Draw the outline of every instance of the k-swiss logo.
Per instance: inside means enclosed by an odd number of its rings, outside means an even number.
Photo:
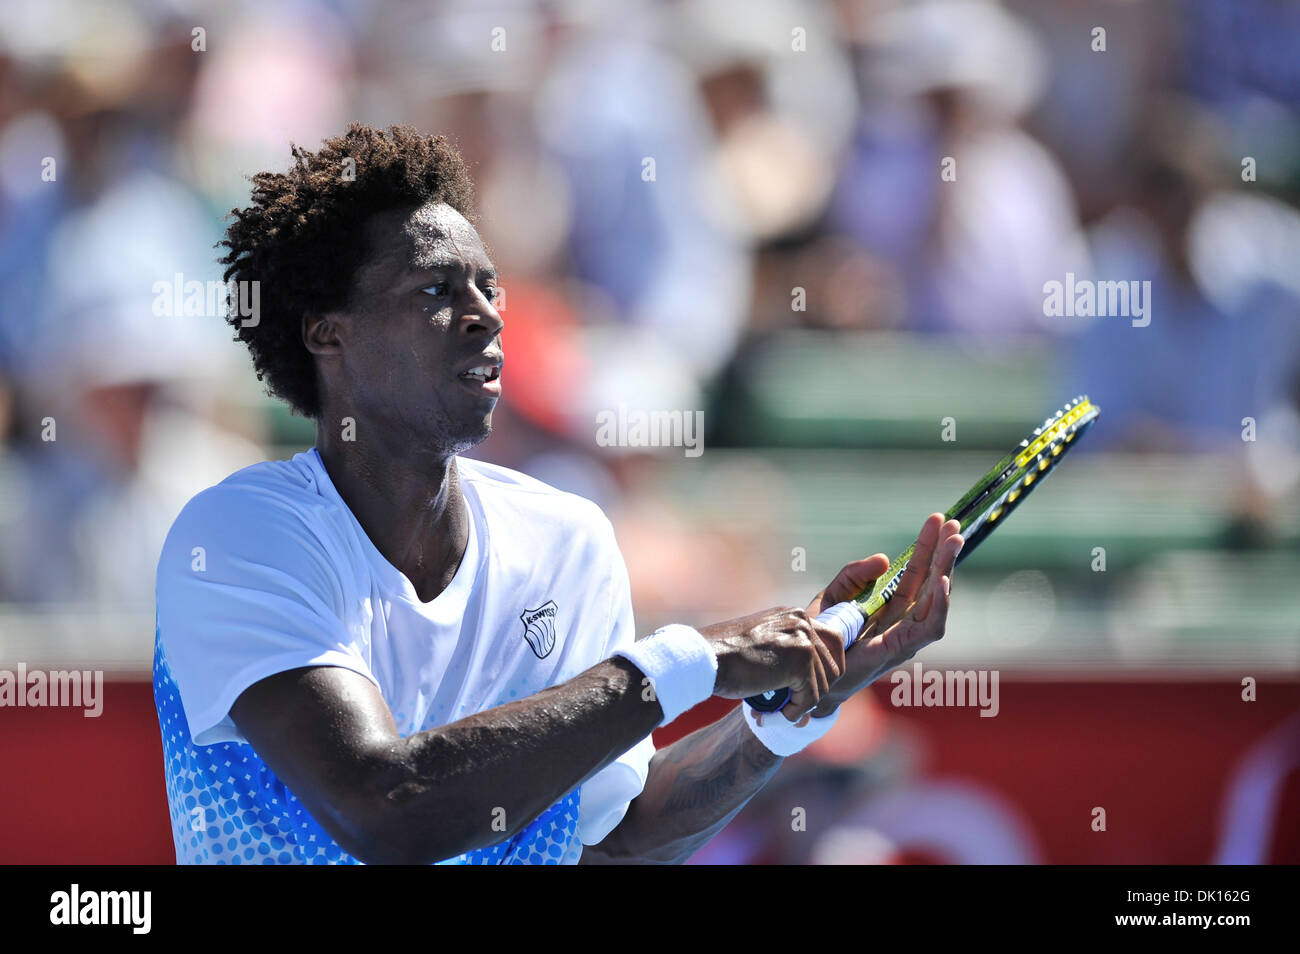
[[[553,650],[556,640],[555,619],[558,609],[554,602],[549,600],[537,609],[527,609],[519,616],[524,626],[524,636],[535,654],[540,658],[544,658]]]

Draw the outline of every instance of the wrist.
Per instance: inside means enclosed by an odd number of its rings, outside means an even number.
[[[764,713],[761,722],[752,708],[742,702],[743,717],[752,734],[774,755],[785,757],[795,754],[824,736],[833,726],[838,716],[838,707],[823,717],[814,716],[802,729],[779,712]]]
[[[686,625],[674,624],[665,627],[625,648],[615,651],[614,655],[626,658],[640,670],[651,693],[647,698],[658,702],[663,712],[662,723],[668,723],[712,695],[716,684],[718,664],[716,654],[710,642],[697,631]]]

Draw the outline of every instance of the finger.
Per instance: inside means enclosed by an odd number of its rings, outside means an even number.
[[[797,722],[803,714],[811,710],[814,704],[809,704],[807,695],[802,696],[802,701],[797,701],[797,697],[792,693],[791,699],[781,711],[782,716],[789,722]]]
[[[944,514],[935,513],[926,518],[914,546],[914,551],[902,576],[895,597],[904,605],[910,602],[919,590],[930,569],[934,551],[939,541],[939,533],[944,521]]]
[[[825,695],[840,677],[843,671],[843,665],[836,662],[833,653],[833,646],[819,640],[817,648],[820,670],[824,677],[824,684],[819,684],[820,695]],[[840,642],[839,638],[832,635],[829,639],[830,644]]]
[[[825,675],[821,667],[821,658],[815,652],[810,659],[808,673],[798,688],[792,687],[790,700],[782,710],[782,714],[791,722],[797,722],[802,715],[815,707],[826,690]]]
[[[955,569],[957,559],[965,544],[965,538],[960,533],[960,525],[955,521],[951,521],[944,527],[945,532],[950,527],[957,528],[952,532],[947,534],[938,548],[936,552],[934,567],[936,575],[945,575],[951,577]]]
[[[950,579],[954,571],[957,557],[964,546],[964,539],[954,528],[959,528],[959,523],[954,520],[944,525],[941,532],[947,535],[935,550],[932,571],[927,581],[927,587],[919,599],[911,615],[917,621],[925,620],[930,610],[939,578],[946,576]]]
[[[938,538],[944,526],[942,513],[936,513],[927,518],[918,537],[893,598],[883,611],[878,612],[873,619],[879,624],[878,631],[882,631],[915,611],[917,601],[924,598],[926,585],[932,577],[933,557],[937,549]]]
[[[844,637],[836,629],[816,623],[815,628],[819,650],[831,682],[835,682],[844,671],[845,659]]]
[[[930,615],[924,621],[927,632],[927,643],[942,636],[946,626],[946,621],[950,605],[951,578],[946,575],[939,577],[933,596]]]
[[[926,621],[937,597],[941,592],[943,600],[948,600],[950,596],[952,575],[957,557],[964,545],[964,538],[957,534],[948,537],[938,549],[935,562],[938,572],[933,576],[925,594],[918,601],[911,618],[919,622]]]
[[[933,605],[936,587],[933,585],[928,585],[921,596],[911,608],[910,619],[916,622],[924,622],[926,619]]]
[[[803,712],[810,708],[807,704],[811,694],[808,683],[810,676],[810,671],[801,678],[791,680],[789,687],[790,696],[786,704],[779,711],[789,721],[796,721]]]
[[[961,523],[956,520],[949,520],[941,527],[939,537],[939,544],[936,548],[934,559],[934,569],[942,571],[947,565],[947,561],[950,555],[947,548],[954,546],[954,540],[960,537],[961,531]],[[950,556],[955,559],[955,553]]]
[[[887,570],[890,562],[889,557],[882,553],[877,553],[867,558],[850,563],[843,567],[821,595],[821,609],[837,603],[852,599],[865,590]]]
[[[947,543],[952,549],[944,566],[943,571],[943,575],[949,578],[949,589],[951,584],[951,578],[954,573],[957,561],[965,545],[965,537],[959,534],[949,538]]]
[[[824,651],[824,645],[819,644],[813,662],[815,678],[815,684],[817,688],[817,701],[828,692],[832,679],[826,667]],[[813,707],[818,703],[814,702]]]
[[[956,519],[947,521],[939,528],[937,542],[934,548],[929,569],[927,575],[927,582],[932,582],[949,569],[949,563],[952,556],[952,548],[957,545],[954,541],[960,535],[961,523]]]

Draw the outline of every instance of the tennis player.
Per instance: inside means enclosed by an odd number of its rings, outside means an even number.
[[[316,446],[290,459],[250,466],[194,497],[172,526],[159,563],[154,679],[177,861],[184,863],[481,863],[682,862],[720,830],[790,755],[829,730],[841,701],[943,634],[949,602],[948,582],[961,541],[955,523],[930,516],[899,596],[846,655],[840,637],[813,621],[822,604],[849,598],[887,568],[884,554],[849,564],[808,608],[779,608],[698,629],[675,624],[637,641],[627,572],[608,520],[594,504],[518,473],[457,456],[489,435],[504,360],[496,272],[471,222],[471,183],[459,154],[445,141],[404,129],[355,126],[314,153],[295,148],[291,171],[255,175],[251,205],[235,212],[224,243],[227,281],[260,282],[260,315],[229,317],[271,391],[316,422]],[[794,691],[786,709],[760,718],[746,706],[656,753],[650,732],[713,694],[739,699],[787,685]]]

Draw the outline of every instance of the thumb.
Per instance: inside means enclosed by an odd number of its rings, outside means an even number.
[[[889,558],[884,553],[878,553],[869,557],[849,563],[841,569],[834,579],[823,591],[822,607],[852,599],[865,590],[887,570],[890,564]]]

